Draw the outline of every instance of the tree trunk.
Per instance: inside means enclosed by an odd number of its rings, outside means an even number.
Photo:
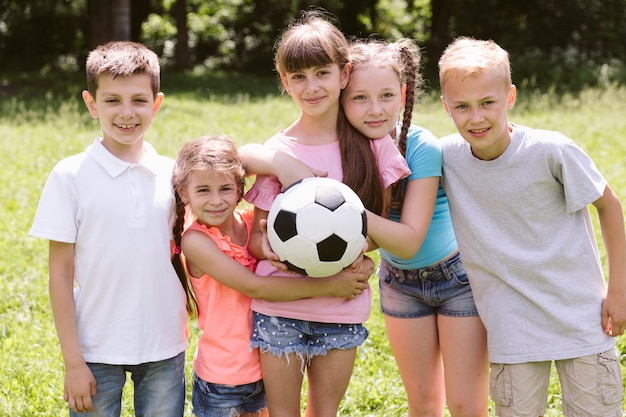
[[[87,0],[88,30],[88,43],[89,49],[92,49],[110,40],[111,40],[112,27],[110,2],[104,0]]]
[[[439,58],[449,42],[449,22],[452,15],[452,10],[453,0],[431,0],[431,10],[432,14],[431,27],[431,34],[427,56],[426,71],[428,76],[436,76],[437,72],[437,66]]]
[[[111,2],[113,23],[112,40],[131,40],[131,0],[114,0]]]
[[[177,69],[187,69],[191,68],[191,62],[189,42],[189,37],[187,23],[187,4],[186,0],[176,0],[172,10],[174,19],[175,19],[177,28],[175,54],[175,65]]]

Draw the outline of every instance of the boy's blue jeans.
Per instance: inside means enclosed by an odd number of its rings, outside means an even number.
[[[185,353],[183,352],[175,357],[166,360],[135,365],[115,365],[92,363],[87,363],[96,380],[96,394],[92,399],[96,411],[84,413],[76,413],[70,410],[70,417],[119,417],[121,413],[122,390],[126,381],[126,373],[130,372],[134,385],[134,400],[135,416],[140,417],[183,417],[185,401]]]

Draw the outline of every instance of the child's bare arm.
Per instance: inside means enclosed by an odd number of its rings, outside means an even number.
[[[405,259],[411,259],[419,250],[424,240],[433,216],[438,191],[439,177],[429,177],[408,181],[403,203],[400,222],[395,222],[367,211],[368,225],[368,236],[380,247],[395,255]]]
[[[284,152],[271,150],[259,144],[246,144],[239,148],[239,154],[248,175],[259,174],[268,174],[276,176],[281,184],[284,188],[304,178],[318,176],[326,176],[326,172],[320,171],[310,167],[296,158]]]
[[[333,296],[350,299],[362,293],[368,286],[368,280],[373,270],[373,263],[364,265],[358,269],[342,271],[332,277],[320,278],[312,278],[296,276],[258,276],[220,250],[213,240],[201,232],[190,230],[183,236],[182,248],[189,265],[190,273],[194,274],[191,279],[197,279],[203,274],[207,274],[223,284],[254,298],[272,301],[281,301],[320,296]]]
[[[84,359],[79,345],[75,315],[75,305],[73,295],[74,271],[74,255],[75,249],[74,244],[50,241],[49,246],[49,290],[53,315],[66,370],[64,388],[64,399],[72,410],[79,412],[93,411],[92,398],[96,392],[96,381]]]
[[[626,329],[626,235],[624,227],[624,219],[622,206],[620,200],[611,188],[607,184],[603,196],[593,203],[598,213],[602,236],[608,259],[608,292],[602,308],[602,324],[606,333],[612,336],[621,335]]]

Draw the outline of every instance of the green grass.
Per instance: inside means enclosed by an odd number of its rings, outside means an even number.
[[[0,376],[0,416],[67,416],[66,405],[62,399],[64,373],[47,294],[47,242],[27,236],[45,179],[55,163],[61,158],[81,151],[99,134],[98,123],[91,119],[79,98],[84,80],[78,75],[73,79],[15,77],[8,80],[13,95],[0,93],[0,164],[2,171],[0,178],[1,207],[0,216]],[[251,78],[247,76],[194,74],[184,76],[165,73],[163,82],[164,104],[146,138],[163,154],[173,156],[184,142],[202,134],[223,133],[231,135],[237,143],[262,142],[278,130],[289,125],[299,114],[290,99],[279,95],[275,79]],[[626,202],[626,144],[626,119],[623,114],[626,89],[617,88],[608,92],[586,91],[575,97],[552,97],[535,93],[520,97],[518,105],[511,113],[511,120],[518,123],[562,131],[572,137],[590,154],[615,190]],[[340,411],[341,416],[405,416],[407,411],[404,391],[386,338],[382,316],[379,311],[376,280],[373,276],[374,296],[372,314],[367,324],[371,336],[359,350],[353,377]],[[425,97],[415,114],[415,122],[429,128],[438,136],[454,132],[454,126],[434,97]],[[560,416],[560,399],[558,382],[552,378],[547,416]],[[197,332],[192,324],[191,347],[187,354],[189,376]],[[124,403],[125,415],[131,415],[132,406],[127,395]],[[618,341],[622,352],[626,352],[626,341],[621,336]]]

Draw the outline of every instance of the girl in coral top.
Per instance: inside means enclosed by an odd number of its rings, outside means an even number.
[[[173,176],[173,184],[176,195],[176,219],[174,229],[175,252],[173,262],[182,281],[188,283],[187,276],[191,277],[191,289],[188,285],[190,314],[196,312],[201,333],[195,356],[192,395],[193,413],[197,416],[231,416],[235,408],[240,416],[256,415],[267,416],[267,408],[258,350],[249,348],[252,322],[251,297],[272,300],[291,300],[299,298],[330,295],[351,299],[361,294],[367,287],[367,280],[373,271],[372,261],[362,266],[361,271],[345,270],[332,277],[304,279],[297,282],[285,277],[259,277],[253,273],[258,261],[247,251],[253,215],[252,208],[237,208],[244,191],[245,170],[234,145],[230,139],[224,136],[211,137],[205,136],[193,140],[184,145],[178,155]],[[186,218],[190,224],[183,231]],[[183,268],[181,253],[186,261]]]

